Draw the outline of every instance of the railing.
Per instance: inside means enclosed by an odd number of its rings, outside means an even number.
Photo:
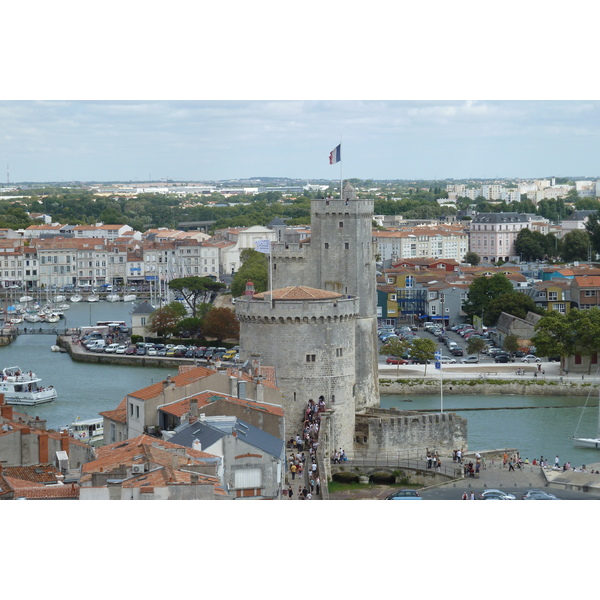
[[[441,467],[434,467],[428,468],[428,461],[423,457],[425,453],[415,450],[411,452],[392,452],[385,451],[379,452],[357,451],[352,453],[348,453],[346,461],[341,460],[340,465],[355,466],[393,467],[428,471],[440,473],[451,478],[456,478],[461,477],[462,469],[453,464],[449,466],[443,463]]]

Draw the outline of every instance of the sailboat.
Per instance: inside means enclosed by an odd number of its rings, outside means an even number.
[[[573,438],[573,442],[575,447],[585,448],[600,449],[600,387],[599,389],[599,394],[598,401],[599,399],[598,412],[597,433],[595,438],[589,438],[577,437],[577,430],[579,426],[579,422]],[[579,420],[580,422],[583,415],[583,410]],[[586,406],[587,404],[587,398],[586,400]],[[588,398],[589,400],[589,393]]]

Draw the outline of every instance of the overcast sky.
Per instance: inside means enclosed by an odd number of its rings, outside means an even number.
[[[12,181],[137,180],[169,178],[179,180],[214,180],[269,176],[338,180],[347,177],[382,179],[487,178],[532,178],[550,176],[599,176],[598,153],[600,138],[600,101],[220,101],[5,101],[0,103],[0,164]],[[342,164],[330,165],[328,159],[330,151],[342,141]]]
[[[480,1],[464,0],[458,5],[436,0],[412,6],[372,0],[367,8],[345,2],[306,0],[301,10],[274,0],[222,3],[207,7],[177,0],[168,3],[106,0],[100,4],[64,0],[58,4],[36,3],[34,19],[28,2],[4,7],[3,45],[11,50],[3,64],[0,103],[0,181],[89,181],[166,179],[202,181],[266,176],[339,180],[340,176],[366,179],[527,178],[554,176],[599,176],[600,106],[594,57],[598,54],[594,36],[581,34],[582,15],[554,1],[481,5]],[[342,141],[342,165],[329,166],[328,155]]]

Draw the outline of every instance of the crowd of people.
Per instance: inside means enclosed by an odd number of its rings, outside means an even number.
[[[288,488],[283,490],[284,497],[291,499],[296,495],[299,500],[310,500],[315,495],[320,495],[321,489],[321,483],[318,471],[317,458],[317,450],[319,443],[318,437],[321,415],[325,408],[324,398],[320,397],[318,403],[310,399],[304,413],[304,418],[302,426],[302,432],[289,439],[286,447],[291,450],[288,461],[291,480],[288,480]],[[300,482],[295,492],[292,482],[297,480]]]

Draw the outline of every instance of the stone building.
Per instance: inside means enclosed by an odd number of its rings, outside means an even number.
[[[302,414],[309,400],[318,402],[322,395],[328,409],[332,411],[331,446],[349,448],[353,446],[355,413],[368,407],[379,405],[377,343],[375,243],[372,236],[373,200],[358,200],[353,186],[345,184],[341,198],[314,199],[311,203],[311,238],[297,243],[282,241],[272,244],[272,283],[270,292],[239,298],[236,304],[240,327],[240,358],[276,366],[278,387],[283,391],[287,431],[297,431],[302,422]]]

